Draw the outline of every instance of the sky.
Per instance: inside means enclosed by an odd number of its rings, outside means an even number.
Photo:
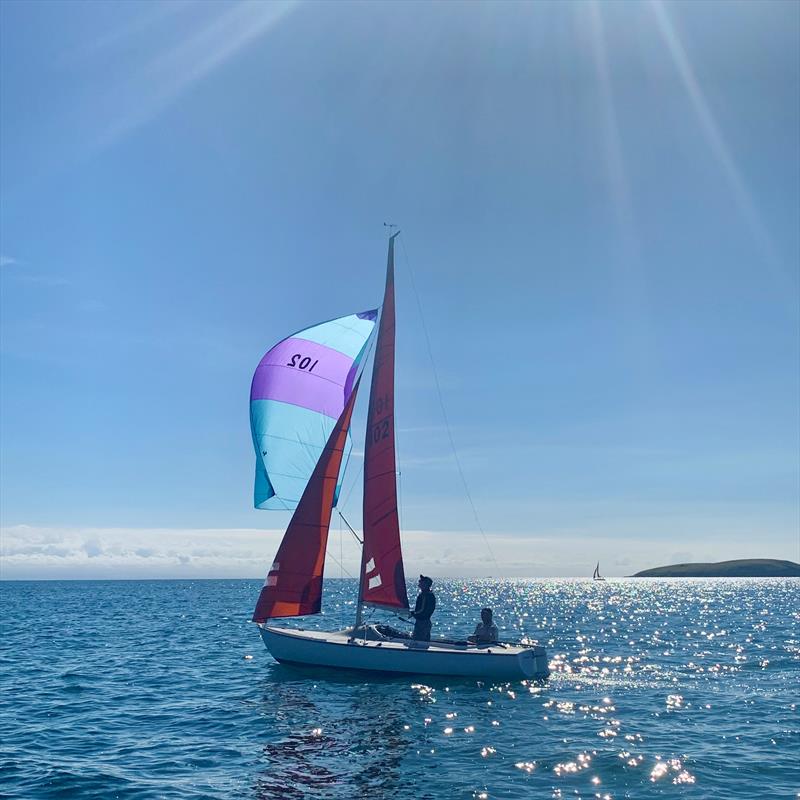
[[[289,516],[252,508],[254,463],[248,417],[249,383],[261,355],[284,335],[322,320],[374,307],[381,301],[388,221],[397,224],[397,421],[403,539],[408,574],[588,576],[597,560],[610,577],[676,561],[761,557],[800,560],[800,4],[784,2],[501,3],[17,2],[0,3],[0,512],[3,578],[263,577]],[[365,395],[354,414],[354,452],[345,481],[342,511],[358,527]],[[358,549],[332,524],[327,575],[356,573]]]

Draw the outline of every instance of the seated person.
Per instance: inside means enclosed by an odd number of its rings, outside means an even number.
[[[498,641],[499,635],[497,626],[493,623],[493,613],[491,608],[484,608],[481,612],[481,620],[483,621],[476,626],[474,634],[468,638],[468,641],[479,645],[496,644]]]

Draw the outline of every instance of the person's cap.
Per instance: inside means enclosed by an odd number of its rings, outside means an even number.
[[[431,578],[420,574],[419,579],[419,581],[428,585],[429,586],[431,586],[433,582]]]

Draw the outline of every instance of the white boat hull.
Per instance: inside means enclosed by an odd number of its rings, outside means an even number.
[[[549,674],[546,652],[541,646],[494,645],[487,647],[477,647],[473,645],[394,639],[378,641],[351,638],[350,631],[328,632],[281,628],[260,624],[259,629],[265,645],[274,658],[283,663],[399,674],[433,675],[513,680],[543,678]]]

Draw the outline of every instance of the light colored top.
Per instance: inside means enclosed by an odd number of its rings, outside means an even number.
[[[499,635],[497,626],[493,623],[487,626],[482,621],[475,626],[474,637],[477,643],[494,643],[498,641]]]

